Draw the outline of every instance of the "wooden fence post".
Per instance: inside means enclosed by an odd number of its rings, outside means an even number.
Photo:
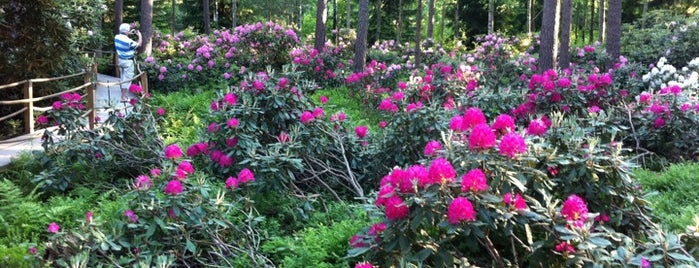
[[[25,105],[27,109],[24,113],[25,130],[25,134],[32,134],[34,131],[34,124],[33,111],[34,105],[33,100],[33,89],[32,80],[26,80],[24,87],[23,86],[24,99],[29,101]]]
[[[141,86],[143,90],[143,94],[146,95],[149,93],[148,86],[148,82],[147,75],[144,71],[140,77],[140,80]]]
[[[86,88],[87,92],[86,96],[87,100],[87,108],[90,112],[88,114],[88,121],[89,129],[94,129],[95,120],[96,114],[96,106],[95,104],[96,100],[94,84],[92,82],[92,69],[85,71],[84,78],[84,83],[91,83]]]

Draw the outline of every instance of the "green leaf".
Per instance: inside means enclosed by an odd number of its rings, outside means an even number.
[[[420,250],[418,253],[413,256],[413,260],[419,262],[423,262],[428,257],[432,254],[432,250],[431,250],[427,248]]]
[[[196,253],[196,248],[195,244],[190,241],[191,240],[186,240],[186,246],[187,250],[191,252],[192,253]]]
[[[611,246],[612,244],[609,240],[599,237],[591,237],[587,240],[590,242],[600,247],[604,247]]]

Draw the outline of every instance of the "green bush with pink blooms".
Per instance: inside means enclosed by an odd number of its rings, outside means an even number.
[[[197,35],[191,32],[180,32],[174,35],[156,36],[154,41],[155,47],[152,56],[145,59],[143,67],[148,74],[151,86],[162,92],[176,91],[185,88],[195,89],[204,86],[223,87],[231,84],[229,80],[236,81],[248,70],[259,71],[265,70],[269,66],[276,70],[280,70],[282,66],[287,63],[288,55],[292,48],[299,45],[299,39],[294,31],[271,22],[242,25],[232,29],[215,30],[212,35]]]
[[[155,94],[183,89],[211,92],[212,99],[191,108],[202,122],[196,138],[166,145],[161,135],[166,127],[188,123],[168,114],[135,86],[129,112],[113,113],[94,130],[87,129],[80,95],[67,94],[36,121],[41,124],[58,126],[56,133],[45,132],[44,153],[37,153],[44,170],[32,179],[41,190],[69,191],[77,186],[102,185],[120,193],[119,203],[111,205],[115,215],[88,210],[72,225],[55,216],[41,222],[43,235],[28,238],[28,260],[48,266],[104,266],[348,267],[451,267],[455,266],[638,267],[696,266],[696,235],[664,232],[632,171],[639,166],[652,167],[658,157],[670,161],[696,160],[699,143],[696,61],[678,70],[662,61],[649,70],[624,58],[608,59],[598,45],[575,48],[570,70],[538,70],[530,48],[517,39],[493,35],[483,37],[472,51],[445,51],[429,46],[422,66],[413,66],[410,48],[385,41],[373,47],[364,72],[349,72],[351,51],[345,40],[319,51],[300,44],[294,32],[272,23],[259,23],[202,35],[184,33],[160,38],[154,56],[145,60]],[[360,118],[351,118],[327,96],[309,97],[321,87],[349,87],[349,98],[380,116],[378,125],[359,125]]]

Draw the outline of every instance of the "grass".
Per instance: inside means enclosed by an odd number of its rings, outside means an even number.
[[[638,170],[634,173],[640,182],[645,192],[649,193],[648,199],[651,203],[654,213],[666,229],[681,232],[685,231],[687,226],[693,225],[695,216],[699,215],[699,194],[696,193],[699,188],[699,163],[685,163],[681,164],[674,164],[670,166],[665,170],[661,172],[655,172],[647,170]]]
[[[199,137],[199,131],[206,128],[206,123],[201,118],[209,112],[211,102],[216,96],[216,91],[212,90],[198,92],[194,94],[188,91],[173,92],[165,94],[154,94],[152,101],[153,107],[162,107],[166,110],[165,119],[165,127],[160,131],[166,144],[178,143],[189,144],[196,142]]]
[[[350,97],[350,89],[343,87],[337,87],[339,88],[321,89],[317,90],[310,98],[315,102],[319,103],[320,96],[324,96],[328,97],[328,102],[324,107],[326,114],[334,114],[342,110],[356,125],[366,125],[372,130],[378,127],[378,125],[381,120],[376,108],[365,105],[357,99]]]

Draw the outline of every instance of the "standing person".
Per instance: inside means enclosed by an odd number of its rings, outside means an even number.
[[[120,81],[122,82],[127,81],[132,79],[134,75],[134,57],[136,53],[135,49],[141,46],[142,40],[142,36],[139,30],[132,30],[130,24],[124,23],[119,26],[119,33],[114,37],[114,41],[117,54],[119,58],[118,61],[118,65],[120,68]],[[130,83],[121,83],[121,101],[128,101],[127,93]],[[127,36],[130,34],[137,34],[137,41],[132,40]]]

